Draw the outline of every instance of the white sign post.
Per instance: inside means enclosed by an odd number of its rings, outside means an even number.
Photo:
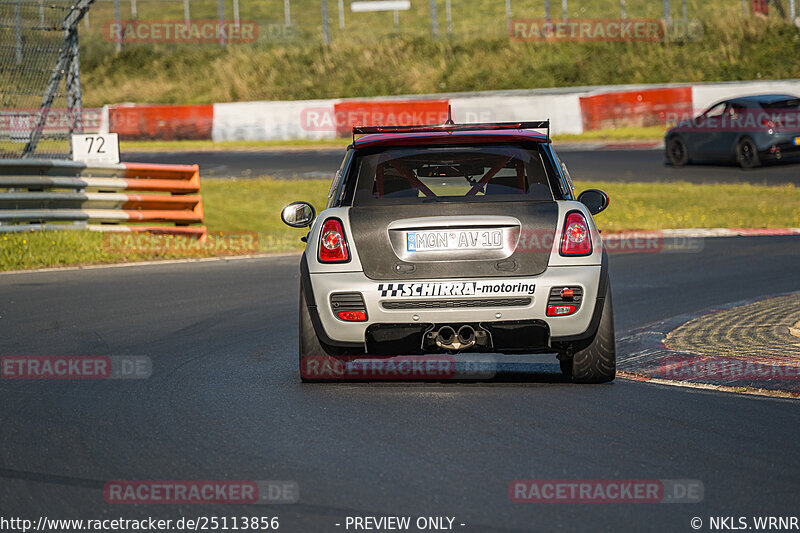
[[[118,134],[114,133],[100,133],[96,134],[75,134],[71,136],[72,148],[72,160],[88,163],[119,163],[120,158],[119,153],[119,143]]]

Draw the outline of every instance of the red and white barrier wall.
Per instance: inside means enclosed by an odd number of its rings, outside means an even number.
[[[800,95],[800,79],[788,80],[669,85],[613,86],[489,92],[378,98],[247,102],[179,106],[130,104],[107,106],[104,124],[123,139],[211,139],[215,141],[254,140],[330,139],[349,135],[353,124],[403,124],[442,123],[446,118],[447,106],[452,105],[456,123],[550,119],[552,134],[576,134],[584,131],[617,127],[662,125],[700,112],[719,100],[758,93],[784,93]]]

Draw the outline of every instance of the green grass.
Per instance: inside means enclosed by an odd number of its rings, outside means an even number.
[[[505,24],[502,13],[486,15],[488,21],[499,20],[500,31],[488,22],[480,26],[479,15],[484,6],[502,10],[503,1],[474,0],[482,8],[468,11],[458,23],[466,25],[450,38],[443,35],[437,42],[427,35],[424,9],[419,15],[421,33],[384,34],[369,27],[362,18],[355,18],[346,36],[335,36],[331,45],[325,48],[315,33],[299,40],[232,45],[225,49],[212,45],[132,45],[115,56],[112,45],[97,35],[82,36],[82,80],[85,107],[124,102],[184,104],[263,100],[288,100],[534,88],[631,83],[689,82],[793,78],[800,77],[800,62],[786,59],[800,56],[800,34],[794,26],[775,19],[743,19],[739,2],[724,2],[728,10],[705,11],[719,16],[707,16],[703,39],[695,42],[633,43],[594,42],[530,43],[512,41],[502,32]],[[660,2],[651,2],[646,10],[629,16],[659,16]],[[533,6],[528,10],[515,2],[515,13],[536,15]],[[604,10],[591,8],[584,16],[603,16]],[[473,22],[481,31],[467,30]],[[427,2],[412,2],[416,9]],[[167,13],[155,18],[169,18]],[[709,4],[724,4],[719,0]]]
[[[120,140],[120,152],[153,151],[199,151],[232,150],[282,149],[287,148],[321,148],[325,147],[336,148],[345,148],[351,141],[350,137],[322,140],[297,139],[293,140],[265,141],[228,141],[216,142],[209,140],[149,141],[138,141]]]
[[[554,142],[589,141],[640,141],[663,140],[666,132],[666,127],[662,126],[651,126],[649,127],[622,127],[614,129],[609,129],[586,131],[580,134],[562,134],[553,136]]]
[[[779,186],[728,184],[697,185],[685,183],[637,183],[579,182],[576,189],[600,188],[608,192],[612,199],[610,207],[595,218],[605,232],[678,228],[750,227],[763,228],[800,227],[800,189],[791,185]],[[307,232],[285,227],[279,219],[280,209],[292,200],[310,200],[319,211],[324,207],[329,184],[326,180],[290,181],[261,178],[249,180],[203,179],[202,186],[207,226],[211,232],[254,232],[258,235],[258,252],[288,252],[301,250],[303,245],[298,239]],[[109,236],[87,231],[50,232],[3,235],[0,239],[0,271],[58,266],[95,264],[189,257],[202,257],[214,255],[212,251],[139,251],[127,246],[122,254]]]

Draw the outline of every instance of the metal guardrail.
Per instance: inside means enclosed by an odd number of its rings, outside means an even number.
[[[93,165],[69,161],[34,159],[0,160],[0,233],[36,230],[57,230],[86,229],[96,231],[147,231],[155,233],[183,234],[205,237],[206,227],[189,225],[203,223],[202,198],[200,194],[199,169],[197,165],[167,165],[128,163]],[[147,225],[141,223],[160,223],[171,222],[175,226]]]

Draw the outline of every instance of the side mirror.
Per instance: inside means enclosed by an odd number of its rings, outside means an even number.
[[[587,207],[592,215],[595,215],[601,212],[607,208],[610,202],[609,196],[604,192],[598,189],[588,189],[579,194],[577,199]]]
[[[298,228],[310,227],[315,219],[316,213],[312,205],[306,202],[294,202],[284,207],[281,213],[281,218],[284,223],[291,227]]]

